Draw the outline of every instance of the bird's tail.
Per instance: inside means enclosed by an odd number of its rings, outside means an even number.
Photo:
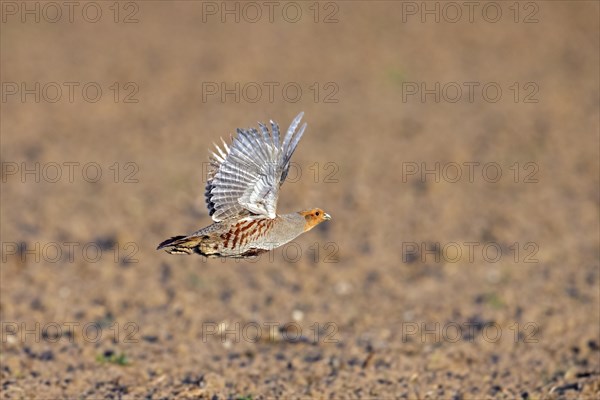
[[[158,245],[157,250],[164,249],[167,253],[174,254],[189,254],[196,253],[203,254],[200,249],[200,245],[205,237],[199,236],[191,235],[193,236],[176,236],[171,238],[164,241]]]

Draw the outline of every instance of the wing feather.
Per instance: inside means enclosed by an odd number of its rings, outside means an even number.
[[[205,193],[207,206],[214,222],[234,217],[241,217],[252,214],[275,218],[279,189],[288,174],[290,159],[306,128],[305,122],[296,133],[304,113],[300,113],[294,118],[282,140],[278,124],[270,120],[271,130],[263,123],[258,123],[259,128],[242,129],[238,128],[230,146],[221,138],[223,149],[215,144],[216,151],[212,151],[210,155],[211,167]]]
[[[271,133],[273,144],[276,148],[279,148],[280,133],[278,124],[275,122],[271,120],[270,122],[272,130]]]

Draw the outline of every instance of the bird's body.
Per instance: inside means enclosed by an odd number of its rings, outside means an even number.
[[[276,214],[276,206],[279,188],[284,182],[288,172],[290,159],[307,125],[305,123],[296,134],[296,129],[302,116],[302,112],[294,119],[284,139],[280,141],[278,125],[271,121],[271,133],[264,124],[260,124],[261,134],[256,129],[244,130],[238,129],[238,135],[230,148],[223,140],[225,152],[217,146],[218,154],[213,152],[211,162],[212,167],[206,187],[206,203],[214,223],[187,236],[175,236],[161,243],[157,249],[164,249],[171,254],[199,254],[209,257],[235,257],[240,258],[251,257],[284,245],[323,221],[330,219],[328,214],[317,208],[306,211],[280,215]]]

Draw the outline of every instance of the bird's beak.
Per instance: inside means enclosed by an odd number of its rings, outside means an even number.
[[[324,214],[323,216],[324,220],[331,220],[331,216],[329,214],[325,213]]]

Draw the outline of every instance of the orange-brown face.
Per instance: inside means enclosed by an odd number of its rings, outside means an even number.
[[[304,229],[305,232],[308,231],[320,223],[326,220],[330,220],[331,216],[322,210],[323,209],[315,208],[310,210],[299,212],[304,217],[306,221]]]

